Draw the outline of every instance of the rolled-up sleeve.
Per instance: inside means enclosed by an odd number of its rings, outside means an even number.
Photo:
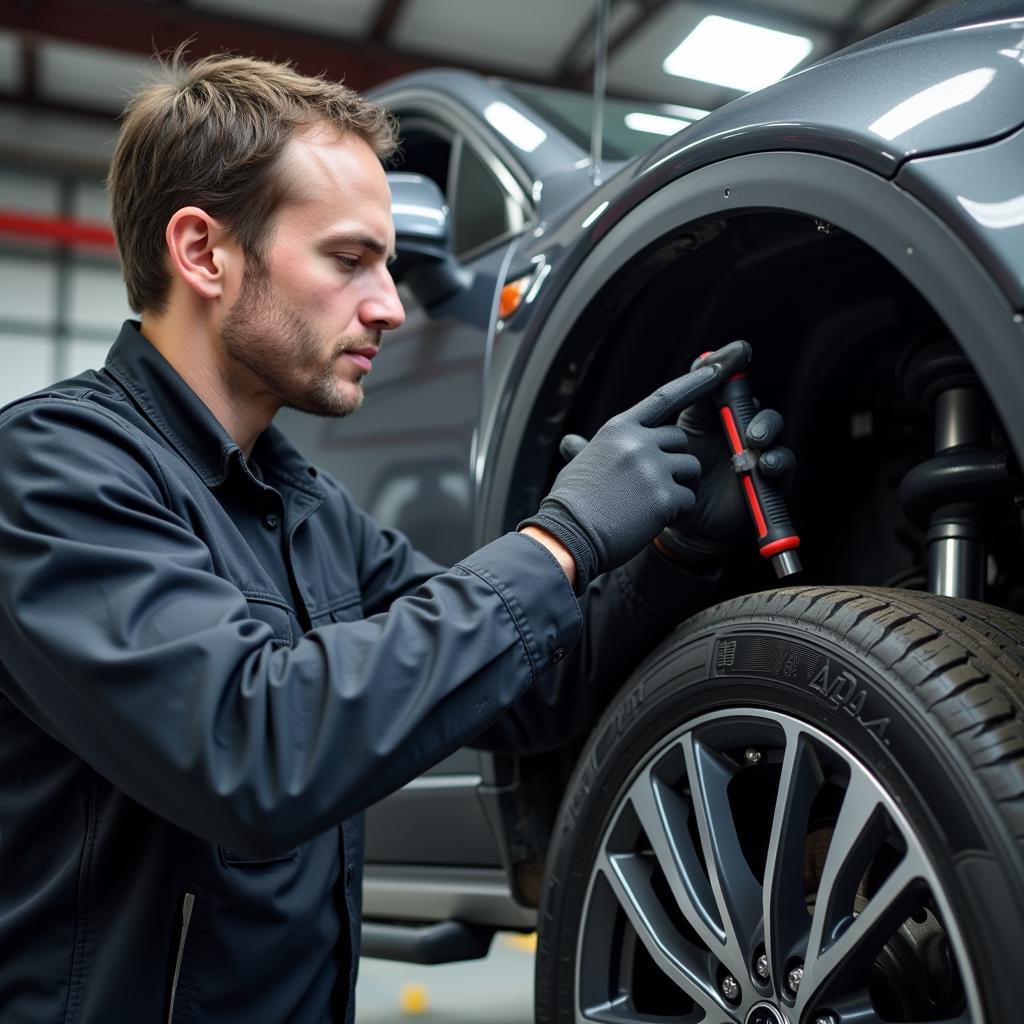
[[[580,609],[557,562],[529,538],[513,534],[498,539],[449,570],[424,579],[426,562],[408,568],[418,584],[411,594],[391,600],[387,583],[379,585],[386,610],[362,620],[314,628],[289,649],[275,644],[269,626],[251,617],[244,596],[232,583],[214,574],[212,552],[190,527],[187,509],[175,508],[157,455],[144,439],[104,411],[72,399],[40,399],[13,407],[0,419],[0,451],[6,484],[0,495],[0,688],[16,706],[125,793],[163,817],[209,840],[255,853],[278,852],[322,831],[402,785],[488,727],[578,637]]]

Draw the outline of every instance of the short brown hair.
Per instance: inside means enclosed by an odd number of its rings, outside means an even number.
[[[181,46],[170,59],[160,62],[164,79],[140,89],[126,108],[108,177],[113,223],[130,305],[136,311],[163,312],[171,280],[166,264],[165,228],[174,211],[193,204],[224,223],[256,266],[263,265],[263,245],[274,213],[288,194],[287,182],[277,171],[277,160],[290,138],[301,128],[322,123],[364,139],[382,161],[393,154],[397,145],[396,122],[388,112],[339,83],[302,75],[288,65],[225,54],[208,55],[188,65]]]

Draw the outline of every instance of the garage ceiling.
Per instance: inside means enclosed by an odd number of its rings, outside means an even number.
[[[109,122],[144,76],[155,52],[169,50],[191,37],[191,54],[223,49],[275,59],[289,59],[307,73],[324,72],[362,90],[401,73],[444,64],[541,83],[588,89],[593,67],[596,0],[287,0],[0,0],[0,147],[8,148],[3,126],[53,116]],[[740,90],[667,74],[661,66],[667,55],[708,15],[717,15],[808,38],[813,46],[804,64],[893,24],[950,3],[944,0],[611,0],[608,82],[610,95],[658,101],[709,110],[741,94]]]

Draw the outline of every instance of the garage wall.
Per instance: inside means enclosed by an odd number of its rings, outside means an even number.
[[[100,367],[122,321],[130,315],[116,257],[111,253],[68,248],[44,241],[24,240],[12,235],[0,235],[0,405],[86,368]],[[93,223],[109,223],[109,210],[101,179],[0,166],[0,209],[47,217],[66,217]]]

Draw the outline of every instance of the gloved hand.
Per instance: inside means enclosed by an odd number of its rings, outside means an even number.
[[[562,443],[583,448],[561,471],[536,514],[520,523],[517,529],[532,525],[550,533],[572,554],[577,570],[577,592],[582,592],[594,577],[625,562],[685,512],[693,511],[696,499],[692,487],[700,475],[700,463],[687,452],[687,435],[673,423],[681,411],[715,389],[720,384],[720,367],[709,365],[666,384],[638,404],[611,418],[588,443],[572,434]]]
[[[731,463],[731,454],[716,407],[711,400],[704,400],[683,411],[677,421],[689,439],[689,451],[700,460],[702,473],[695,506],[682,514],[658,536],[657,545],[666,555],[689,568],[698,569],[717,563],[725,552],[753,536],[750,514],[736,474]],[[750,421],[745,432],[746,445],[753,451],[759,451],[758,468],[766,478],[774,480],[783,490],[789,485],[795,466],[795,457],[789,448],[774,445],[783,427],[782,416],[774,410],[766,409],[758,412]]]

